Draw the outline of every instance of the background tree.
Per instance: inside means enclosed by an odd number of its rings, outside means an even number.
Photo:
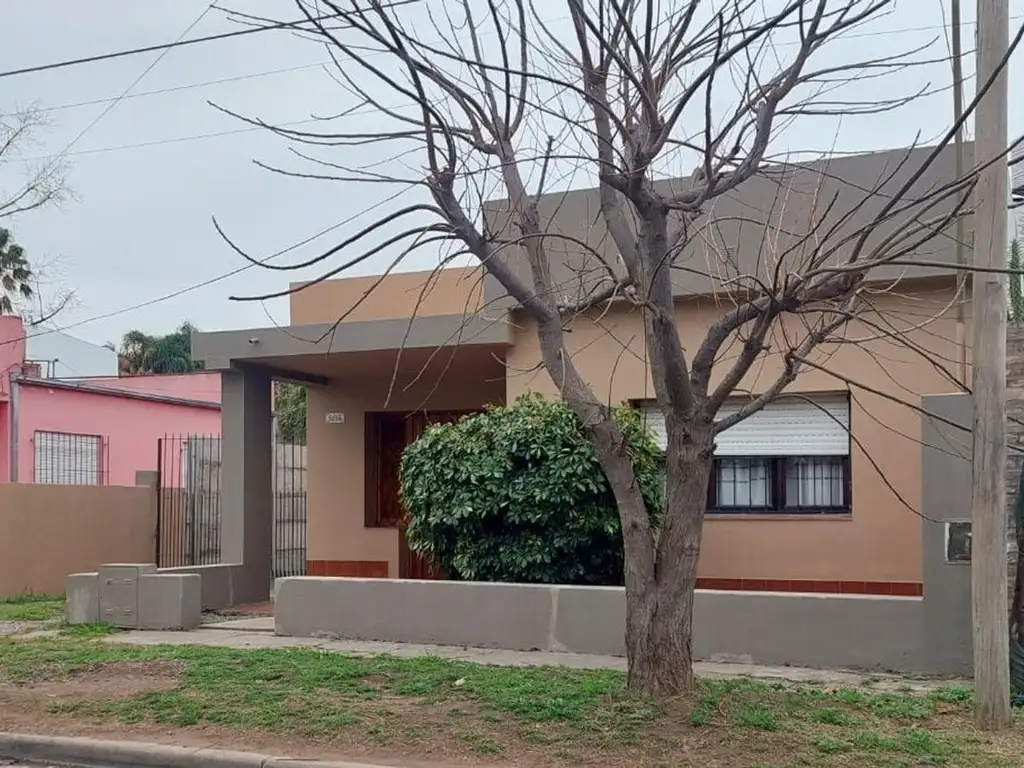
[[[0,314],[14,314],[17,303],[33,299],[34,294],[33,283],[34,275],[23,248],[15,243],[8,229],[0,228],[0,290]]]
[[[36,326],[47,322],[69,307],[75,300],[74,291],[60,288],[44,297],[42,288],[47,267],[36,269],[29,260],[25,249],[14,241],[11,231],[0,227],[0,314],[19,314],[26,325]]]
[[[457,0],[437,12],[419,3],[296,0],[317,40],[332,50],[339,84],[376,112],[374,131],[348,133],[334,123],[320,131],[277,127],[258,119],[238,117],[309,148],[295,151],[311,167],[270,169],[300,177],[394,185],[409,192],[390,214],[298,266],[313,267],[344,251],[345,263],[325,265],[325,279],[388,249],[396,251],[389,270],[419,248],[449,246],[452,258],[468,253],[515,302],[521,326],[536,333],[544,366],[563,399],[579,417],[615,496],[624,534],[628,681],[633,690],[662,695],[692,690],[692,609],[715,437],[783,395],[803,369],[816,368],[836,375],[844,387],[858,384],[829,370],[827,348],[853,342],[844,331],[852,321],[893,345],[908,344],[899,330],[871,317],[874,278],[883,267],[935,266],[919,253],[967,214],[978,170],[1005,157],[981,158],[960,177],[920,183],[995,78],[980,82],[963,115],[912,168],[905,157],[874,183],[849,185],[840,211],[832,212],[837,198],[812,199],[801,232],[781,232],[779,223],[751,215],[738,226],[762,235],[753,255],[723,248],[702,259],[705,241],[720,241],[715,201],[738,194],[758,176],[786,198],[790,162],[769,162],[768,148],[780,128],[800,120],[892,111],[913,102],[914,93],[868,102],[843,95],[843,85],[870,78],[879,94],[886,75],[923,63],[921,49],[893,56],[862,56],[865,46],[832,47],[830,42],[887,12],[887,0],[787,0],[781,3],[602,0],[566,0],[556,6],[527,0]],[[584,313],[597,318],[613,303],[627,304],[643,315],[645,356],[667,433],[665,517],[658,536],[610,404],[575,365],[567,331]],[[594,214],[610,244],[607,248],[565,235],[538,204],[548,185],[569,178],[598,186],[599,208]],[[676,323],[673,276],[699,277],[725,306],[701,342],[684,351]],[[378,158],[366,159],[372,144],[424,174],[388,175]],[[781,369],[778,377],[750,393],[743,382],[769,359]],[[572,249],[571,278],[557,278],[551,264]],[[498,199],[507,227],[485,216],[485,201]],[[741,405],[722,416],[720,406],[739,396]]]
[[[108,342],[104,345],[111,350],[117,352],[119,372],[122,375],[134,375],[149,372],[149,366],[154,337],[138,329],[127,331],[123,336],[119,347],[112,342]]]
[[[278,426],[280,437],[286,443],[300,445],[306,444],[307,418],[307,402],[306,387],[293,382],[275,381],[275,409],[278,420]]]
[[[25,155],[37,151],[41,144],[38,136],[49,127],[50,123],[45,113],[34,107],[17,109],[0,116],[0,169],[6,182],[0,190],[0,219],[7,219],[45,207],[60,204],[75,197],[67,184],[68,163],[65,157],[59,156],[37,161],[27,161]]]
[[[169,334],[155,337],[150,352],[149,365],[151,372],[159,374],[183,373],[202,369],[202,363],[194,360],[191,351],[191,337],[196,328],[191,323],[186,321]]]
[[[186,320],[172,332],[165,335],[151,335],[136,329],[125,333],[118,349],[119,371],[122,375],[183,373],[203,369],[203,364],[193,359],[191,351],[191,335],[197,328]],[[113,343],[107,343],[108,348],[115,349]]]
[[[5,225],[18,217],[48,206],[58,206],[74,196],[67,184],[68,163],[64,156],[35,161],[26,160],[25,155],[40,149],[39,135],[50,126],[47,117],[39,108],[31,107],[0,114],[0,209],[0,219]],[[23,248],[15,243],[9,229],[0,227],[0,313],[20,315],[26,324],[33,326],[48,322],[75,302],[74,290],[45,285],[49,266],[37,259],[31,264]]]
[[[624,582],[622,531],[615,498],[577,414],[567,404],[533,395],[521,397],[509,407],[496,406],[453,423],[434,425],[404,451],[401,462],[401,494],[410,516],[406,533],[409,546],[440,567],[449,579],[530,583],[620,585]],[[663,506],[663,453],[635,409],[618,407],[614,413],[648,509],[659,514]]]

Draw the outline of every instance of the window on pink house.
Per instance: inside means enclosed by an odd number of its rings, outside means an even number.
[[[34,467],[34,482],[42,484],[101,485],[106,481],[103,469],[104,440],[101,436],[81,434],[40,431],[35,431],[33,439]]]

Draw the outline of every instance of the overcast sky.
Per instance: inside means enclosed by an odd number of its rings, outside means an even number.
[[[295,275],[252,268],[165,301],[159,298],[240,269],[246,264],[218,237],[210,221],[213,215],[253,254],[263,257],[364,211],[370,201],[365,187],[281,177],[254,166],[253,158],[279,163],[288,157],[284,140],[258,130],[250,130],[206,104],[212,100],[239,112],[279,122],[308,120],[311,115],[345,111],[359,105],[318,66],[330,58],[322,46],[282,32],[267,32],[169,51],[138,85],[72,147],[70,182],[79,199],[68,204],[5,222],[33,258],[51,265],[51,279],[77,291],[77,305],[58,319],[73,334],[97,343],[116,339],[131,327],[161,334],[187,318],[205,330],[245,327],[287,321],[287,306],[281,299],[263,304],[230,302],[228,296],[282,289]],[[5,44],[0,50],[0,71],[173,41],[209,7],[209,0],[55,0],[45,3],[4,1]],[[102,112],[158,55],[154,53],[1,79],[0,111],[35,105],[46,109],[53,123],[19,159],[0,170],[0,182],[10,183],[27,161],[58,153]],[[951,120],[951,96],[939,93],[896,115],[847,121],[824,132],[821,125],[793,125],[780,141],[783,149],[871,150],[908,145],[918,133],[934,139]],[[945,51],[940,0],[907,0],[854,39],[833,45],[855,55],[908,49],[940,38],[924,57],[938,58]],[[937,87],[950,81],[949,64],[937,64],[885,81],[885,94],[900,95],[925,82]],[[225,5],[287,19],[299,17],[291,0],[224,0]],[[239,28],[214,8],[187,35],[195,37]],[[1024,102],[1011,99],[1010,133],[1024,130]],[[348,118],[347,126],[375,127],[376,117],[364,108]],[[1024,23],[1024,0],[1011,0],[1012,26]],[[391,259],[384,253],[354,274],[378,271]],[[434,266],[429,253],[405,263],[409,270]],[[974,2],[964,2],[966,19],[974,20]],[[973,49],[973,24],[964,36],[965,47]],[[331,236],[335,241],[353,230],[342,225]],[[424,164],[415,157],[406,164],[405,173]],[[352,162],[350,150],[338,160]],[[152,300],[149,306],[120,311]],[[375,159],[370,148],[362,159]]]

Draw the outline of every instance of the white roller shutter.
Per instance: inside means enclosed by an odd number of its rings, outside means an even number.
[[[648,427],[654,434],[658,444],[663,449],[667,446],[667,436],[663,414],[656,405],[644,405],[640,407],[641,414]]]
[[[101,438],[97,436],[37,431],[34,435],[34,482],[42,484],[99,485],[100,479]]]
[[[785,399],[771,403],[761,410],[718,435],[715,456],[840,456],[849,454],[849,436],[850,418],[848,397],[844,394]],[[667,445],[663,416],[657,406],[642,406],[646,422],[655,434],[661,446]],[[725,404],[719,411],[718,420],[732,413],[742,406],[741,400]]]

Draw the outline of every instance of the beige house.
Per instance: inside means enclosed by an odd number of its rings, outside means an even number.
[[[291,296],[290,327],[196,334],[193,351],[209,368],[223,371],[225,561],[245,564],[250,593],[237,593],[240,601],[265,597],[270,555],[270,380],[279,377],[308,382],[308,575],[432,578],[431,569],[405,547],[396,471],[401,450],[430,423],[457,417],[491,403],[508,403],[524,391],[556,392],[540,361],[536,334],[499,286],[476,267],[324,281]],[[719,436],[698,586],[720,589],[913,595],[922,594],[922,470],[920,397],[957,391],[951,378],[963,332],[955,317],[955,274],[947,268],[901,266],[880,272],[869,299],[874,310],[846,330],[847,342],[819,350],[816,360],[829,371],[807,368],[789,391],[807,396],[780,401]],[[675,269],[678,326],[685,349],[696,349],[711,323],[734,304],[726,289],[730,262],[756,274],[772,268],[774,256],[808,232],[822,201],[836,199],[827,216],[837,221],[888,173],[889,182],[850,218],[861,222],[882,208],[885,189],[893,189],[918,168],[928,150],[914,150],[906,163],[906,151],[848,157],[798,170],[782,181],[765,178],[744,185],[741,193],[720,198],[711,213],[718,225],[704,231]],[[569,340],[578,369],[608,401],[648,408],[652,395],[639,313],[626,304],[572,320]],[[546,196],[540,204],[550,230],[573,236],[564,249],[552,249],[553,268],[567,294],[586,289],[593,275],[575,238],[608,252],[593,189]],[[915,253],[923,260],[949,264],[956,259],[952,238],[936,238]],[[913,187],[921,195],[952,174],[953,158],[944,155]],[[773,381],[782,361],[769,356],[743,383],[753,393]],[[505,227],[501,201],[486,206],[491,231]],[[901,331],[905,344],[883,338],[880,327]],[[784,321],[783,332],[799,332],[799,316]],[[651,427],[660,428],[657,410],[651,410]],[[849,394],[844,378],[860,384]]]

